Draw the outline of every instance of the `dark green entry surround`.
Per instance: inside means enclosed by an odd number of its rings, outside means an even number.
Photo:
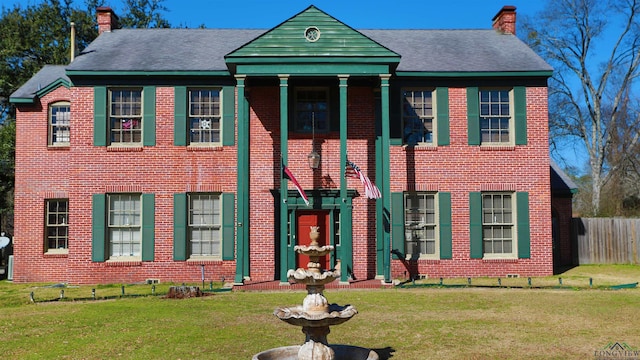
[[[239,284],[250,275],[249,242],[249,181],[250,177],[249,148],[249,111],[244,89],[245,81],[251,78],[279,78],[280,94],[280,121],[281,141],[280,152],[283,164],[288,164],[288,135],[289,81],[294,77],[311,77],[338,78],[339,84],[340,160],[345,165],[347,157],[347,133],[348,125],[347,112],[349,80],[356,77],[378,78],[380,82],[381,92],[381,116],[376,128],[382,129],[381,141],[376,141],[376,165],[378,181],[381,185],[382,199],[378,200],[376,220],[377,273],[390,283],[390,232],[388,224],[390,211],[389,181],[389,80],[392,69],[400,62],[400,56],[311,5],[310,7],[240,48],[225,56],[228,67],[235,74],[238,86],[238,160],[237,258],[235,282]],[[347,269],[353,269],[352,218],[351,196],[348,191],[346,180],[341,175],[339,193],[320,197],[320,203],[312,203],[313,208],[332,210],[331,215],[340,214],[340,257],[342,269],[340,282],[347,282],[349,274]],[[296,197],[290,197],[288,191],[280,191],[279,229],[287,229],[288,223],[300,204]],[[294,265],[290,260],[290,240],[287,236],[287,231],[280,231],[280,282],[286,282],[286,271]],[[281,177],[279,189],[288,189],[287,180]],[[314,29],[315,37],[307,37],[308,29]]]

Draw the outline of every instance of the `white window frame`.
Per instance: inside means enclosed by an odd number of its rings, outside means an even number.
[[[402,138],[403,144],[410,146],[437,146],[437,140],[436,136],[437,132],[437,105],[436,92],[435,88],[403,88],[401,92],[401,107],[402,127],[403,131]],[[424,100],[424,96],[420,97],[422,106],[418,107],[415,101],[407,101],[407,94],[411,93],[411,99],[416,99],[416,94],[420,94],[431,93],[431,114],[427,111],[429,108]],[[425,121],[431,121],[431,129],[425,131],[414,141],[410,141],[409,135],[413,137],[418,136],[415,130],[429,127],[425,125]],[[425,137],[430,137],[430,140],[425,140]]]
[[[190,146],[222,146],[222,128],[223,124],[222,120],[223,108],[223,96],[226,96],[220,87],[195,87],[188,89],[187,93],[188,99],[188,126],[189,136],[188,140]],[[217,91],[217,101],[194,101],[194,96],[198,93],[202,94],[203,92],[210,93],[214,99]],[[194,127],[196,121],[198,126]]]
[[[416,254],[419,259],[440,259],[439,216],[439,206],[437,193],[433,192],[415,191],[404,193],[405,247],[405,257],[408,259],[415,259]],[[409,199],[419,199],[420,196],[425,199],[425,208],[409,207]],[[427,250],[427,243],[432,241],[434,243],[433,248],[433,254],[422,250]],[[427,207],[428,202],[427,197],[433,199],[433,210]],[[416,251],[410,251],[410,243],[418,242],[415,246]],[[432,233],[432,238],[429,238],[429,228]],[[429,216],[433,216],[431,222]]]
[[[70,116],[71,118],[70,102],[66,101],[59,101],[49,105],[48,116],[48,146],[70,146]],[[62,109],[66,109],[66,111],[59,111]],[[57,140],[60,138],[65,140]]]
[[[221,260],[223,243],[222,238],[222,230],[223,206],[222,204],[223,198],[221,193],[187,193],[188,215],[187,214],[188,223],[188,248],[190,260],[201,260],[206,259]],[[210,208],[203,207],[204,201],[212,201]],[[194,248],[200,243],[200,250],[197,254]],[[212,251],[202,251],[206,244]]]
[[[517,214],[516,193],[512,192],[482,192],[482,250],[484,259],[518,259],[517,225]],[[510,239],[511,245],[511,252],[487,252],[487,241],[491,241],[493,247],[496,242]],[[485,202],[488,196],[493,200],[497,196],[502,197],[504,204],[504,196],[510,196],[510,204],[511,208],[507,210],[504,206],[499,209],[492,207],[488,207]],[[510,237],[504,236],[504,229],[509,229],[510,233]],[[502,234],[502,236],[494,236],[497,234]],[[492,218],[494,221],[487,221]]]
[[[515,128],[514,124],[515,120],[515,114],[513,88],[484,88],[479,90],[478,96],[479,106],[479,114],[480,144],[486,146],[513,146],[515,143]],[[508,116],[503,116],[501,106],[502,102],[500,98],[497,104],[498,109],[492,109],[493,102],[491,96],[492,92],[507,92],[508,100]],[[484,141],[484,132],[496,132],[499,134],[505,130],[508,132],[508,139],[505,141],[500,140],[496,141],[491,140],[489,141]],[[491,124],[498,120],[498,127],[487,126],[487,130],[483,130],[483,122],[488,120]],[[506,119],[508,122],[506,129],[501,127],[499,123],[501,119]],[[489,92],[489,97],[488,101],[483,101],[483,93]],[[488,115],[483,114],[484,110],[483,105],[487,106],[489,112]],[[497,114],[492,113],[497,110]],[[489,138],[494,138],[491,134]]]
[[[109,144],[112,146],[141,146],[143,142],[143,128],[144,98],[143,89],[139,87],[115,87],[108,90],[108,108],[109,116],[108,133]],[[135,97],[130,96],[128,100],[124,98],[120,101],[114,98],[114,95],[121,92],[138,93],[139,103],[135,101]],[[115,140],[117,135],[119,135],[120,140]]]
[[[68,253],[69,241],[69,200],[57,198],[55,199],[45,199],[45,253],[54,254],[64,254]],[[65,207],[61,210],[57,205],[53,210],[51,206],[55,204],[64,203]],[[52,241],[57,245],[54,247],[50,246]],[[65,244],[60,247],[60,243]]]
[[[293,129],[296,133],[306,133],[310,134],[313,132],[312,125],[315,122],[315,133],[329,133],[331,125],[330,123],[331,117],[331,96],[330,87],[326,86],[298,86],[294,88],[295,95],[293,117],[294,124]],[[326,109],[322,109],[319,105],[322,101],[312,102],[301,102],[302,92],[321,92],[325,94]],[[303,120],[300,120],[301,116],[300,113],[307,113]]]
[[[107,194],[107,236],[109,260],[123,261],[132,260],[141,260],[142,248],[142,196],[138,193],[115,193],[111,194]]]

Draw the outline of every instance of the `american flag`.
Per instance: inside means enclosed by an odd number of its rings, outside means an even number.
[[[372,183],[370,179],[362,172],[358,166],[348,160],[347,159],[345,170],[345,177],[350,177],[360,179],[365,189],[365,195],[370,199],[374,199],[381,198],[381,193],[379,189],[376,185]]]
[[[282,162],[282,174],[283,178],[290,180],[294,185],[307,206],[309,206],[309,203],[308,198],[306,194],[294,176],[288,168]]]

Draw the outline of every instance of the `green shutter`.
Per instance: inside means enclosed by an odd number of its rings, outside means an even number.
[[[440,259],[452,259],[452,225],[451,202],[451,193],[447,192],[439,192],[438,195],[439,221],[440,231],[439,230],[440,246]]]
[[[107,120],[107,88],[103,86],[96,86],[94,89],[94,128],[93,132],[94,138],[94,146],[107,146],[107,135],[108,131]]]
[[[174,193],[173,220],[174,221],[173,228],[173,260],[178,261],[185,261],[187,258],[187,195],[183,193]]]
[[[437,112],[437,146],[443,146],[450,145],[450,137],[449,114],[449,105],[448,88],[444,87],[437,87],[436,90]]]
[[[222,243],[222,260],[235,260],[235,201],[233,193],[222,193]]]
[[[235,86],[224,86],[222,90],[222,112],[222,145],[227,146],[231,146],[235,145]],[[238,99],[238,106],[243,106],[242,99]],[[238,119],[238,122],[242,121],[246,121],[246,119]]]
[[[522,86],[517,86],[513,88],[514,94],[514,108],[515,114],[514,113],[515,145],[527,145],[527,125],[526,102],[526,88]]]
[[[106,258],[105,254],[106,246],[105,238],[106,236],[106,195],[102,194],[94,194],[92,197],[92,261],[97,262],[104,262]]]
[[[143,146],[155,146],[156,142],[156,88],[153,86],[145,86],[143,89]]]
[[[478,87],[468,87],[467,90],[467,106],[468,128],[468,145],[480,145],[480,129],[479,106],[479,91]]]
[[[483,245],[482,222],[482,194],[479,192],[471,192],[469,195],[470,227],[470,258],[483,258]]]
[[[517,236],[518,246],[518,258],[530,258],[530,233],[529,210],[529,196],[527,192],[516,192],[516,199]]]
[[[187,146],[187,130],[188,126],[187,121],[187,88],[184,86],[176,86],[174,89],[174,146]]]
[[[142,238],[141,255],[142,261],[154,261],[155,237],[155,194],[142,194]]]
[[[391,230],[392,240],[392,251],[397,251],[405,255],[405,231],[404,224],[405,226],[404,212],[404,194],[401,192],[391,193],[391,221],[392,226]],[[393,258],[398,260],[398,256],[394,252]]]

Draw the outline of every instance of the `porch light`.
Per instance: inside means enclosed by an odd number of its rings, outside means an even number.
[[[316,113],[312,112],[312,151],[308,154],[307,158],[309,166],[312,169],[318,169],[320,164],[320,156],[315,150],[315,114]]]
[[[313,151],[311,151],[308,155],[307,157],[309,166],[312,169],[317,169],[319,168],[320,160],[320,156],[317,152]]]

